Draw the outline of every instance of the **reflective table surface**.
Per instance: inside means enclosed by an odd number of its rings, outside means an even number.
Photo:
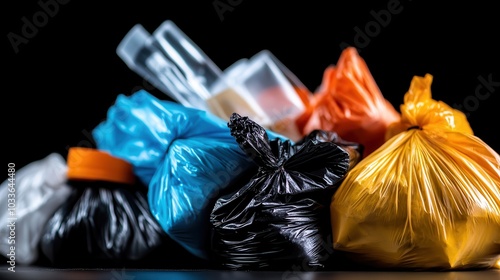
[[[53,269],[37,267],[17,267],[15,272],[8,271],[6,266],[2,266],[0,273],[0,279],[25,279],[50,280],[67,279],[76,280],[81,279],[114,280],[160,280],[164,279],[173,280],[236,280],[240,279],[245,280],[321,280],[333,279],[338,280],[360,280],[364,279],[377,280],[474,280],[500,280],[500,270],[469,271],[451,272],[398,272],[376,271],[318,271],[310,272],[288,271],[235,271],[213,270],[149,270],[127,269],[91,269],[81,270],[73,269],[69,270],[61,269]]]

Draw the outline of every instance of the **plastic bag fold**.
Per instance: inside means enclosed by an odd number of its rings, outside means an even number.
[[[400,116],[390,102],[384,98],[366,63],[359,55],[354,47],[349,47],[343,50],[336,65],[330,65],[325,69],[322,82],[318,90],[316,90],[306,110],[296,121],[304,136],[314,130],[334,131],[343,139],[361,144],[365,147],[363,156],[367,156],[383,144],[387,133],[387,129],[391,124],[399,121]]]
[[[98,125],[93,132],[98,148],[131,162],[136,173],[148,187],[148,199],[152,214],[159,222],[167,234],[194,255],[206,259],[209,247],[209,215],[215,201],[222,192],[254,165],[240,149],[230,132],[225,121],[207,112],[191,108],[169,101],[159,100],[142,89],[130,96],[120,95],[108,111],[107,120]],[[270,137],[281,137],[283,136],[269,132]]]
[[[167,236],[150,212],[147,200],[146,187],[136,180],[130,164],[105,152],[87,148],[70,148],[68,155],[68,184],[71,188],[71,194],[65,202],[60,206],[41,231],[42,237],[40,246],[43,253],[53,266],[67,268],[94,267],[116,267],[133,265],[150,257],[154,251],[167,244]]]
[[[446,270],[492,268],[500,258],[500,156],[479,138],[475,136],[464,114],[440,101],[433,100],[431,96],[432,75],[427,74],[423,77],[415,76],[401,106],[401,122],[390,127],[387,142],[353,168],[335,194],[331,204],[331,213],[334,248],[348,253],[356,260],[375,267],[389,268]]]
[[[349,169],[351,160],[347,150],[352,149],[353,154],[361,152],[357,144],[345,142],[345,149],[334,141],[343,142],[335,135],[317,131],[302,141],[295,144],[279,139],[269,140],[263,128],[248,118],[233,114],[229,123],[230,131],[242,149],[259,167],[254,176],[238,190],[218,199],[211,213],[213,258],[224,267],[234,269],[285,269],[294,264],[303,262],[312,267],[324,267],[325,245],[330,232],[329,212],[328,207],[332,194]]]

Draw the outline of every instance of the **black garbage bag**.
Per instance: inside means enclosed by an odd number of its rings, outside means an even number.
[[[255,269],[278,270],[289,269],[295,264],[306,264],[311,267],[322,268],[328,254],[325,243],[331,231],[329,216],[329,204],[336,189],[350,168],[359,160],[362,153],[362,146],[355,143],[345,142],[333,133],[317,131],[313,132],[302,140],[294,144],[280,139],[269,140],[263,128],[248,118],[233,114],[228,124],[232,135],[237,141],[240,147],[259,166],[258,170],[248,183],[233,193],[219,197],[209,218],[212,226],[212,258],[223,267],[234,269]],[[350,154],[357,158],[351,161]]]
[[[41,250],[53,266],[66,268],[137,267],[153,267],[158,264],[156,257],[168,255],[169,250],[168,246],[173,244],[156,220],[150,213],[147,198],[147,189],[133,174],[132,166],[128,162],[110,155],[106,152],[88,148],[70,148],[68,155],[68,185],[73,188],[72,193],[65,203],[59,208],[45,226],[42,236],[41,245]],[[182,251],[178,251],[175,258],[182,259]],[[162,267],[168,267],[167,263]],[[189,253],[184,252],[184,256]]]
[[[331,142],[340,146],[349,153],[349,170],[353,168],[363,158],[363,154],[365,149],[362,144],[342,139],[337,133],[331,131],[319,130],[313,130],[301,140],[295,143],[295,150],[309,141],[327,142]]]

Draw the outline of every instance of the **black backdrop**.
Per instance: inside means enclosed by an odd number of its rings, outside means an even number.
[[[453,4],[418,0],[352,1],[260,1],[240,0],[176,1],[111,1],[42,0],[38,1],[12,1],[3,4],[4,32],[4,84],[2,113],[3,163],[14,162],[19,168],[52,152],[66,154],[69,146],[89,146],[88,136],[94,127],[106,117],[106,111],[120,93],[129,94],[142,87],[158,97],[167,98],[164,94],[144,83],[143,79],[127,67],[115,53],[118,43],[134,24],[140,23],[151,32],[166,19],[172,20],[222,69],[241,58],[250,56],[264,49],[270,50],[312,90],[319,86],[325,66],[336,63],[341,51],[341,45],[349,44],[357,47],[386,98],[398,109],[413,76],[428,73],[434,75],[433,97],[449,104],[461,104],[476,134],[497,151],[500,151],[500,140],[497,136],[500,92],[499,54],[497,11],[492,4],[470,3],[453,1]],[[491,81],[489,88],[483,86],[481,93],[476,95],[476,88],[481,85],[479,76]],[[356,34],[367,27],[373,28],[363,38]],[[376,23],[376,16],[391,14],[383,22]],[[40,3],[52,3],[45,11]],[[30,24],[36,24],[34,29],[26,28]]]

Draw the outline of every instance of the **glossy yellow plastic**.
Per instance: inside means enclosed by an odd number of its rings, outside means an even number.
[[[372,266],[386,268],[456,270],[500,267],[500,156],[484,142],[474,135],[464,114],[442,102],[433,100],[431,96],[432,76],[428,74],[424,77],[415,76],[401,106],[401,122],[390,127],[387,133],[387,142],[355,166],[350,172],[332,199],[331,208],[334,249],[346,252],[356,260]]]

